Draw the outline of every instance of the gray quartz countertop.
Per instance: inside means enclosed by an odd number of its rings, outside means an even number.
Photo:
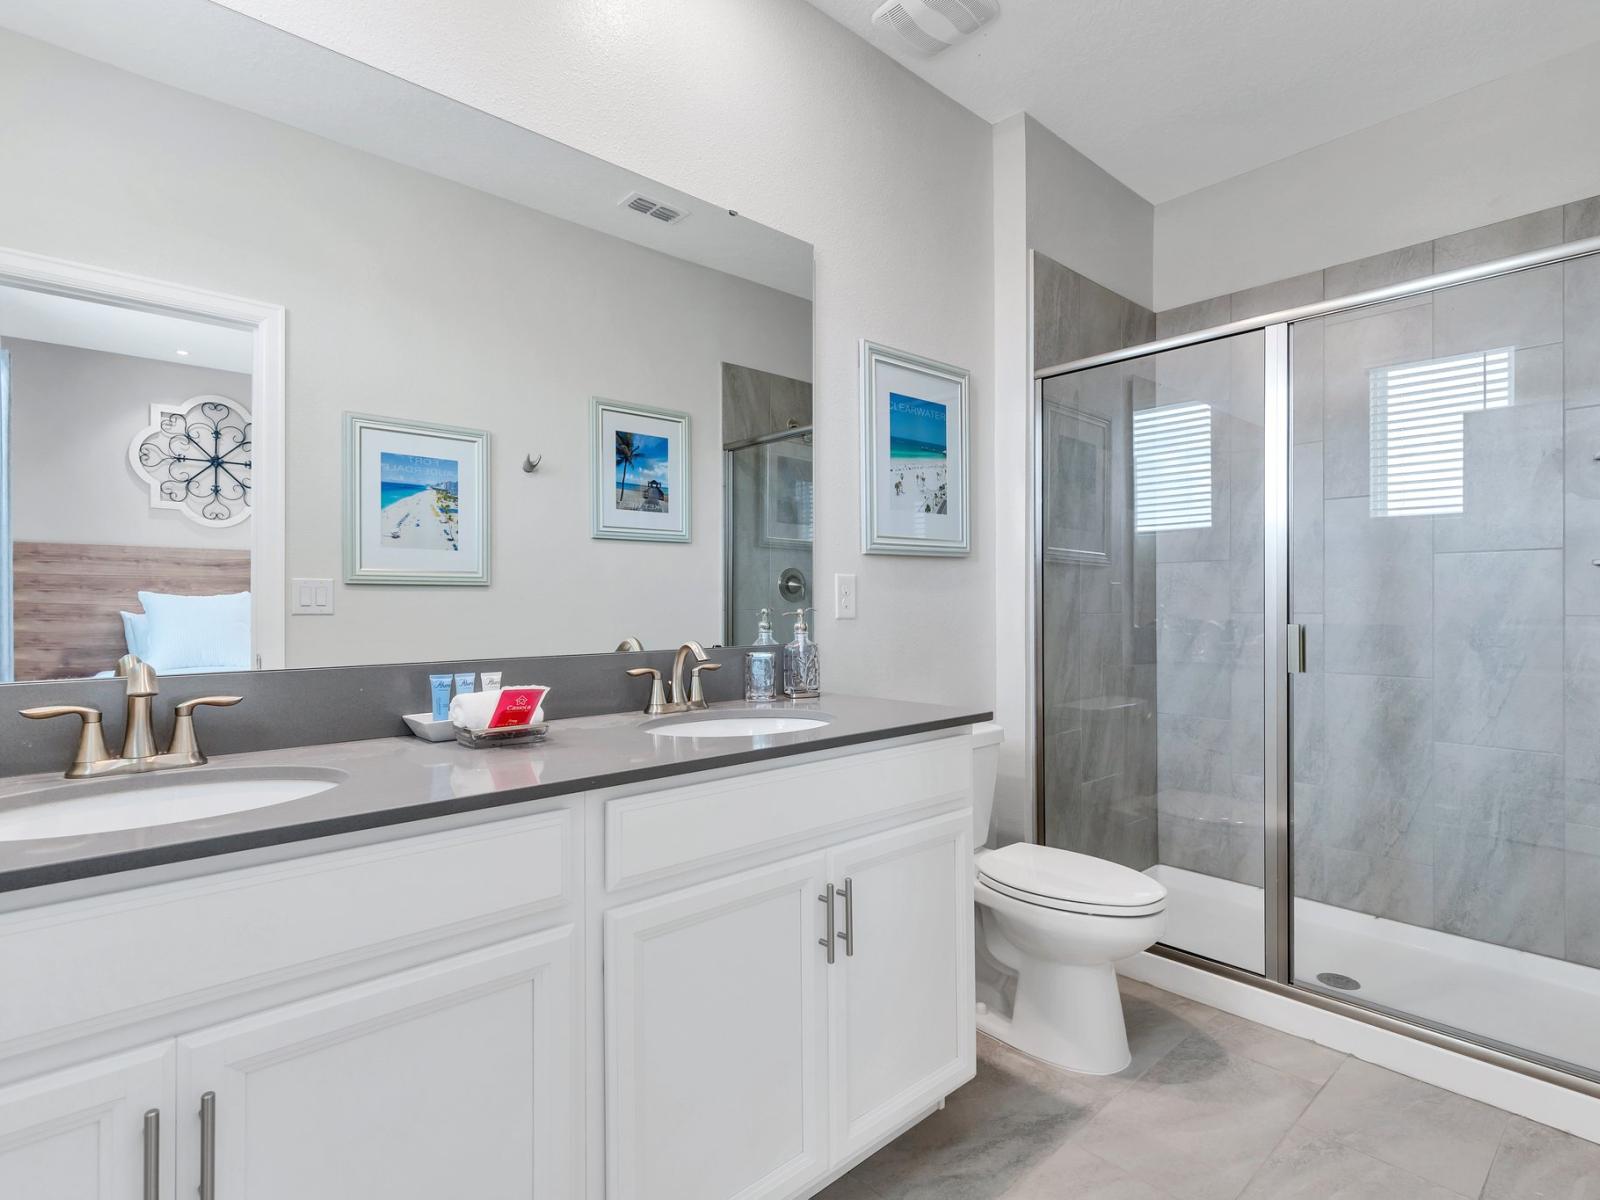
[[[301,799],[205,819],[79,836],[0,841],[0,892],[109,874],[675,776],[960,727],[990,718],[986,711],[898,701],[828,695],[819,700],[758,706],[765,715],[826,714],[830,723],[812,730],[750,738],[663,737],[641,729],[648,719],[634,712],[551,722],[547,740],[523,747],[471,750],[453,742],[431,743],[415,738],[385,738],[230,755],[200,767],[127,777],[134,787],[236,777],[266,768],[338,781],[333,788]],[[30,775],[0,780],[0,812],[73,795],[75,790],[104,784],[65,781],[58,775]],[[713,706],[700,716],[728,716],[758,707],[737,703]]]

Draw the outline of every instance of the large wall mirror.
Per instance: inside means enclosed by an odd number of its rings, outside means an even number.
[[[166,673],[610,651],[632,637],[648,649],[751,641],[759,611],[811,604],[812,249],[779,232],[201,0],[0,0],[0,497],[0,680],[100,676],[132,650]]]

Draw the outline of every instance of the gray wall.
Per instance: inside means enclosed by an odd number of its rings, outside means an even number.
[[[1298,894],[1334,905],[1600,967],[1600,570],[1600,392],[1600,260],[1592,258],[1302,324],[1294,331],[1294,430],[1291,569],[1293,619],[1307,625],[1311,672],[1293,681],[1294,875]],[[1515,403],[1466,418],[1465,509],[1460,516],[1387,517],[1370,514],[1369,368],[1504,346],[1516,347]],[[1163,313],[1156,325],[1166,335],[1600,234],[1600,200],[1588,200]],[[1163,826],[1161,860],[1184,866],[1191,847]]]
[[[250,377],[237,373],[8,337],[0,342],[12,355],[11,477],[13,536],[16,540],[117,545],[248,548],[252,537],[249,521],[229,527],[202,526],[178,512],[150,507],[148,486],[131,468],[127,454],[133,435],[149,424],[151,403],[177,403],[202,394],[222,395],[249,407]]]

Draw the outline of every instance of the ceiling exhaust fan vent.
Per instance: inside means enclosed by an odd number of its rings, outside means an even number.
[[[935,55],[982,27],[999,15],[998,5],[992,0],[889,0],[873,13],[872,26],[899,44],[924,55]]]
[[[630,194],[621,201],[621,205],[635,212],[667,224],[674,224],[686,218],[687,213],[679,209],[661,203],[635,192]]]

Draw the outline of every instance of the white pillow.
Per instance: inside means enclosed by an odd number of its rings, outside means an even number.
[[[249,592],[194,597],[141,591],[137,595],[147,617],[143,656],[159,673],[198,669],[221,670],[250,670],[251,621]]]
[[[149,621],[147,614],[121,611],[120,615],[122,619],[127,652],[143,659],[146,658],[146,649]]]

